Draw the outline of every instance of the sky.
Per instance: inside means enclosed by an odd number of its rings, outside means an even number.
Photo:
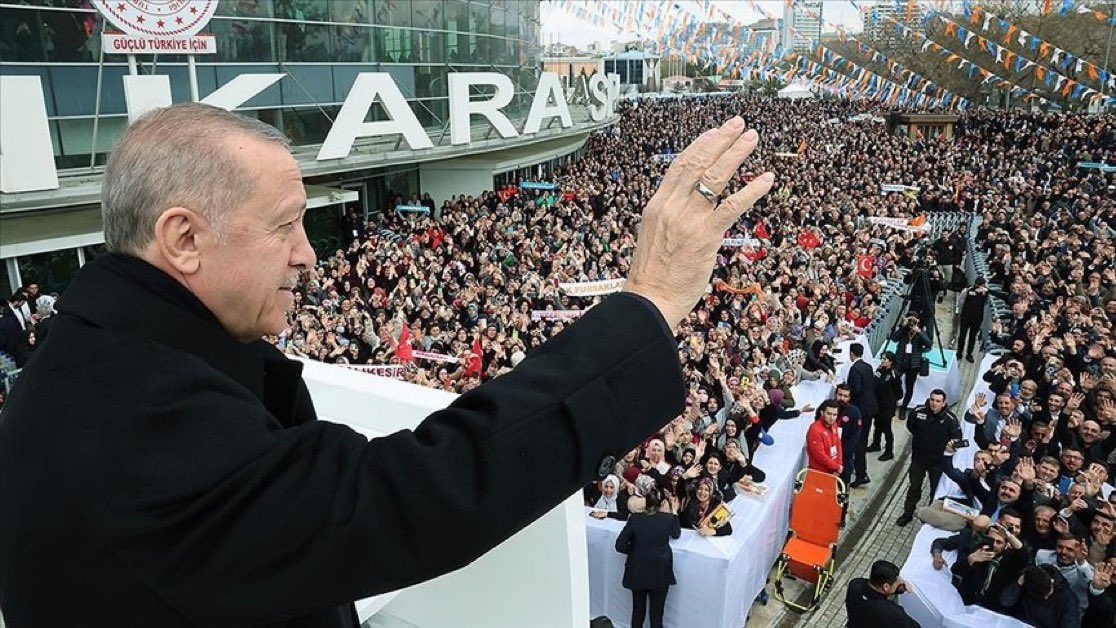
[[[592,42],[631,39],[638,38],[638,33],[620,33],[618,29],[602,29],[588,23],[574,23],[575,18],[564,11],[556,9],[552,3],[544,1],[541,9],[542,35],[544,43],[558,42],[583,47]],[[823,19],[827,22],[844,26],[852,33],[860,32],[862,28],[859,12],[849,0],[824,0]],[[764,17],[757,12],[752,11],[745,0],[713,0],[715,4],[745,24],[749,24]],[[786,3],[782,0],[756,0],[756,4],[777,17],[782,16]],[[869,6],[874,3],[870,0],[860,0],[856,3],[862,6]],[[694,0],[675,0],[682,3]],[[834,30],[831,26],[822,30]],[[607,2],[611,0],[599,0],[599,2]]]

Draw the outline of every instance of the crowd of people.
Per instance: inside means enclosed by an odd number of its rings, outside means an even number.
[[[679,357],[689,388],[686,411],[632,452],[620,452],[612,472],[584,490],[593,517],[627,520],[632,512],[666,513],[704,537],[733,534],[726,508],[741,493],[761,491],[765,473],[753,461],[774,423],[806,414],[814,419],[806,446],[810,467],[843,476],[854,487],[868,483],[866,454],[894,459],[892,421],[904,420],[912,435],[911,485],[900,525],[936,515],[921,508],[924,477],[932,493],[943,473],[960,487],[958,498],[980,512],[938,548],[959,551],[951,568],[963,600],[1049,626],[1049,613],[1075,613],[1088,625],[1110,625],[1116,603],[1111,578],[1116,562],[1112,537],[1116,506],[1108,481],[1116,459],[1116,262],[1116,181],[1110,170],[1077,168],[1077,162],[1116,163],[1116,122],[1112,117],[976,110],[962,114],[952,140],[888,135],[875,105],[831,100],[791,101],[735,95],[622,103],[619,124],[591,135],[579,159],[553,173],[554,191],[518,187],[447,199],[414,199],[428,211],[399,213],[389,207],[369,223],[351,215],[351,240],[302,277],[288,331],[271,340],[289,354],[360,368],[392,367],[406,381],[460,393],[507,371],[607,295],[584,296],[568,285],[625,278],[644,206],[676,154],[701,132],[738,113],[759,131],[763,144],[730,184],[727,195],[767,169],[778,173],[776,187],[728,232],[707,295],[678,329]],[[834,346],[856,338],[879,314],[885,287],[921,261],[935,293],[957,290],[958,356],[974,361],[987,298],[1006,301],[1011,317],[992,322],[988,341],[1006,351],[984,376],[992,393],[955,417],[943,391],[912,407],[914,382],[924,371],[933,298],[915,305],[874,368],[861,360],[865,347],[853,342],[847,378],[838,378]],[[0,348],[22,365],[35,351],[37,327],[53,310],[31,285],[9,298],[0,326]],[[979,214],[979,228],[936,234],[871,218],[910,219],[944,209]],[[975,424],[979,452],[971,470],[951,466],[962,420]],[[815,408],[796,401],[794,387],[806,379],[833,383],[836,396]],[[970,234],[988,261],[989,275],[969,287],[961,270]],[[907,187],[902,192],[884,192],[888,183]]]

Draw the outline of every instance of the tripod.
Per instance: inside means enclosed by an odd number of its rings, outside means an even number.
[[[947,365],[944,350],[944,346],[941,340],[939,328],[934,313],[935,296],[931,288],[927,268],[917,267],[911,271],[909,286],[905,295],[901,297],[902,301],[899,312],[890,329],[887,338],[888,342],[895,337],[896,332],[914,307],[914,314],[918,317],[924,328],[931,331],[932,349],[935,342],[939,351],[943,368]]]

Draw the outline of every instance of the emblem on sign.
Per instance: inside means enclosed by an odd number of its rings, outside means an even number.
[[[105,52],[111,54],[175,53],[190,54],[203,54],[215,52],[213,35],[198,35],[215,14],[218,0],[91,0],[94,6],[119,32],[104,32],[103,39]]]

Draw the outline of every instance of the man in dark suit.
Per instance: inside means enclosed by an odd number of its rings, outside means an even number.
[[[875,428],[873,442],[865,451],[869,453],[880,451],[881,440],[883,444],[883,453],[878,460],[889,461],[894,458],[893,445],[892,419],[895,415],[899,400],[902,395],[902,386],[894,367],[895,363],[895,354],[887,350],[880,359],[880,363],[875,373],[877,386],[876,395],[879,411],[875,421]]]
[[[889,599],[893,595],[906,592],[906,584],[900,576],[899,567],[888,561],[880,560],[873,563],[869,579],[857,578],[851,580],[847,590],[845,603],[847,611],[849,628],[918,628],[918,623],[906,614],[902,607]]]
[[[23,320],[21,310],[26,301],[25,295],[20,291],[16,291],[6,299],[5,305],[0,310],[0,352],[4,352],[16,361],[17,366],[23,367],[24,347],[26,343],[28,323]]]
[[[843,383],[836,388],[836,398],[839,415],[838,424],[841,430],[841,440],[843,455],[843,469],[841,475],[842,479],[853,488],[859,487],[870,482],[867,474],[864,448],[860,448],[861,434],[865,424],[860,409],[855,405],[851,403],[851,390],[847,384]],[[854,472],[856,479],[852,480]]]
[[[846,382],[850,389],[851,397],[851,403],[859,409],[862,417],[862,421],[856,455],[865,470],[864,474],[859,474],[860,479],[864,481],[859,484],[855,484],[854,488],[869,481],[866,471],[866,456],[870,429],[879,413],[879,404],[876,396],[877,382],[872,366],[863,360],[864,348],[861,343],[852,343],[849,348],[850,357],[853,361],[850,367]]]
[[[668,510],[660,511],[660,505],[666,504],[660,491],[656,487],[647,494],[645,511],[630,516],[624,528],[618,536],[615,545],[617,551],[627,555],[622,583],[624,587],[632,591],[633,599],[631,626],[643,627],[648,605],[650,606],[650,628],[662,628],[665,602],[669,587],[676,583],[673,571],[673,553],[669,543],[671,539],[678,539],[682,533],[678,516]]]
[[[196,102],[150,112],[123,132],[105,170],[102,188],[107,253],[83,267],[60,302],[50,337],[21,375],[0,416],[0,606],[12,626],[82,625],[100,617],[120,626],[285,626],[303,628],[356,628],[354,600],[418,583],[467,565],[566,499],[594,476],[603,457],[628,451],[683,410],[685,391],[673,331],[703,294],[724,232],[772,186],[773,175],[761,176],[722,202],[717,198],[759,139],[739,117],[703,135],[675,160],[645,210],[624,293],[610,297],[522,361],[515,370],[467,393],[411,430],[370,441],[348,427],[318,420],[297,363],[261,339],[284,330],[299,276],[316,263],[302,223],[307,204],[301,174],[282,134],[263,123]]]

